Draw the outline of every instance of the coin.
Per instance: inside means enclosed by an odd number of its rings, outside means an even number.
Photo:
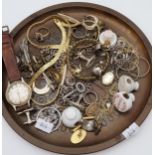
[[[77,130],[73,133],[71,137],[71,141],[73,144],[77,144],[84,140],[87,134],[87,132],[83,129],[79,129]]]

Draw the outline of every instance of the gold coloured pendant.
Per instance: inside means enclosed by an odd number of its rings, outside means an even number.
[[[71,137],[71,141],[73,144],[77,144],[83,141],[85,138],[87,134],[87,132],[83,129],[79,129],[77,130],[73,133]]]

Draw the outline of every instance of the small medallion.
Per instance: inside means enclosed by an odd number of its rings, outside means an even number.
[[[107,85],[113,84],[112,83],[114,79],[114,75],[113,72],[110,71],[110,72],[105,73],[102,77],[102,84]]]
[[[73,133],[71,137],[71,141],[73,144],[77,144],[83,141],[85,138],[87,134],[87,132],[83,129],[79,129],[77,130]]]

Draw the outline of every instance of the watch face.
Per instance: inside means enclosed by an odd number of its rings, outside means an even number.
[[[32,92],[30,86],[25,83],[26,82],[20,81],[16,81],[12,83],[8,86],[6,93],[6,98],[9,103],[15,106],[20,106],[28,103],[31,97]]]

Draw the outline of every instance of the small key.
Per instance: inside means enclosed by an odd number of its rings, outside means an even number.
[[[73,106],[75,106],[82,110],[86,109],[85,108],[84,106],[80,104],[80,102],[82,99],[84,95],[82,94],[80,94],[79,97],[76,102],[72,101],[69,101],[69,104]]]
[[[85,92],[86,88],[83,83],[79,82],[77,82],[75,86],[76,89],[73,90],[68,93],[64,96],[63,97],[64,101],[65,100],[70,96],[76,92],[82,93]]]
[[[65,100],[74,93],[78,91],[75,89],[69,92],[69,93],[64,96],[63,97],[64,101]]]

